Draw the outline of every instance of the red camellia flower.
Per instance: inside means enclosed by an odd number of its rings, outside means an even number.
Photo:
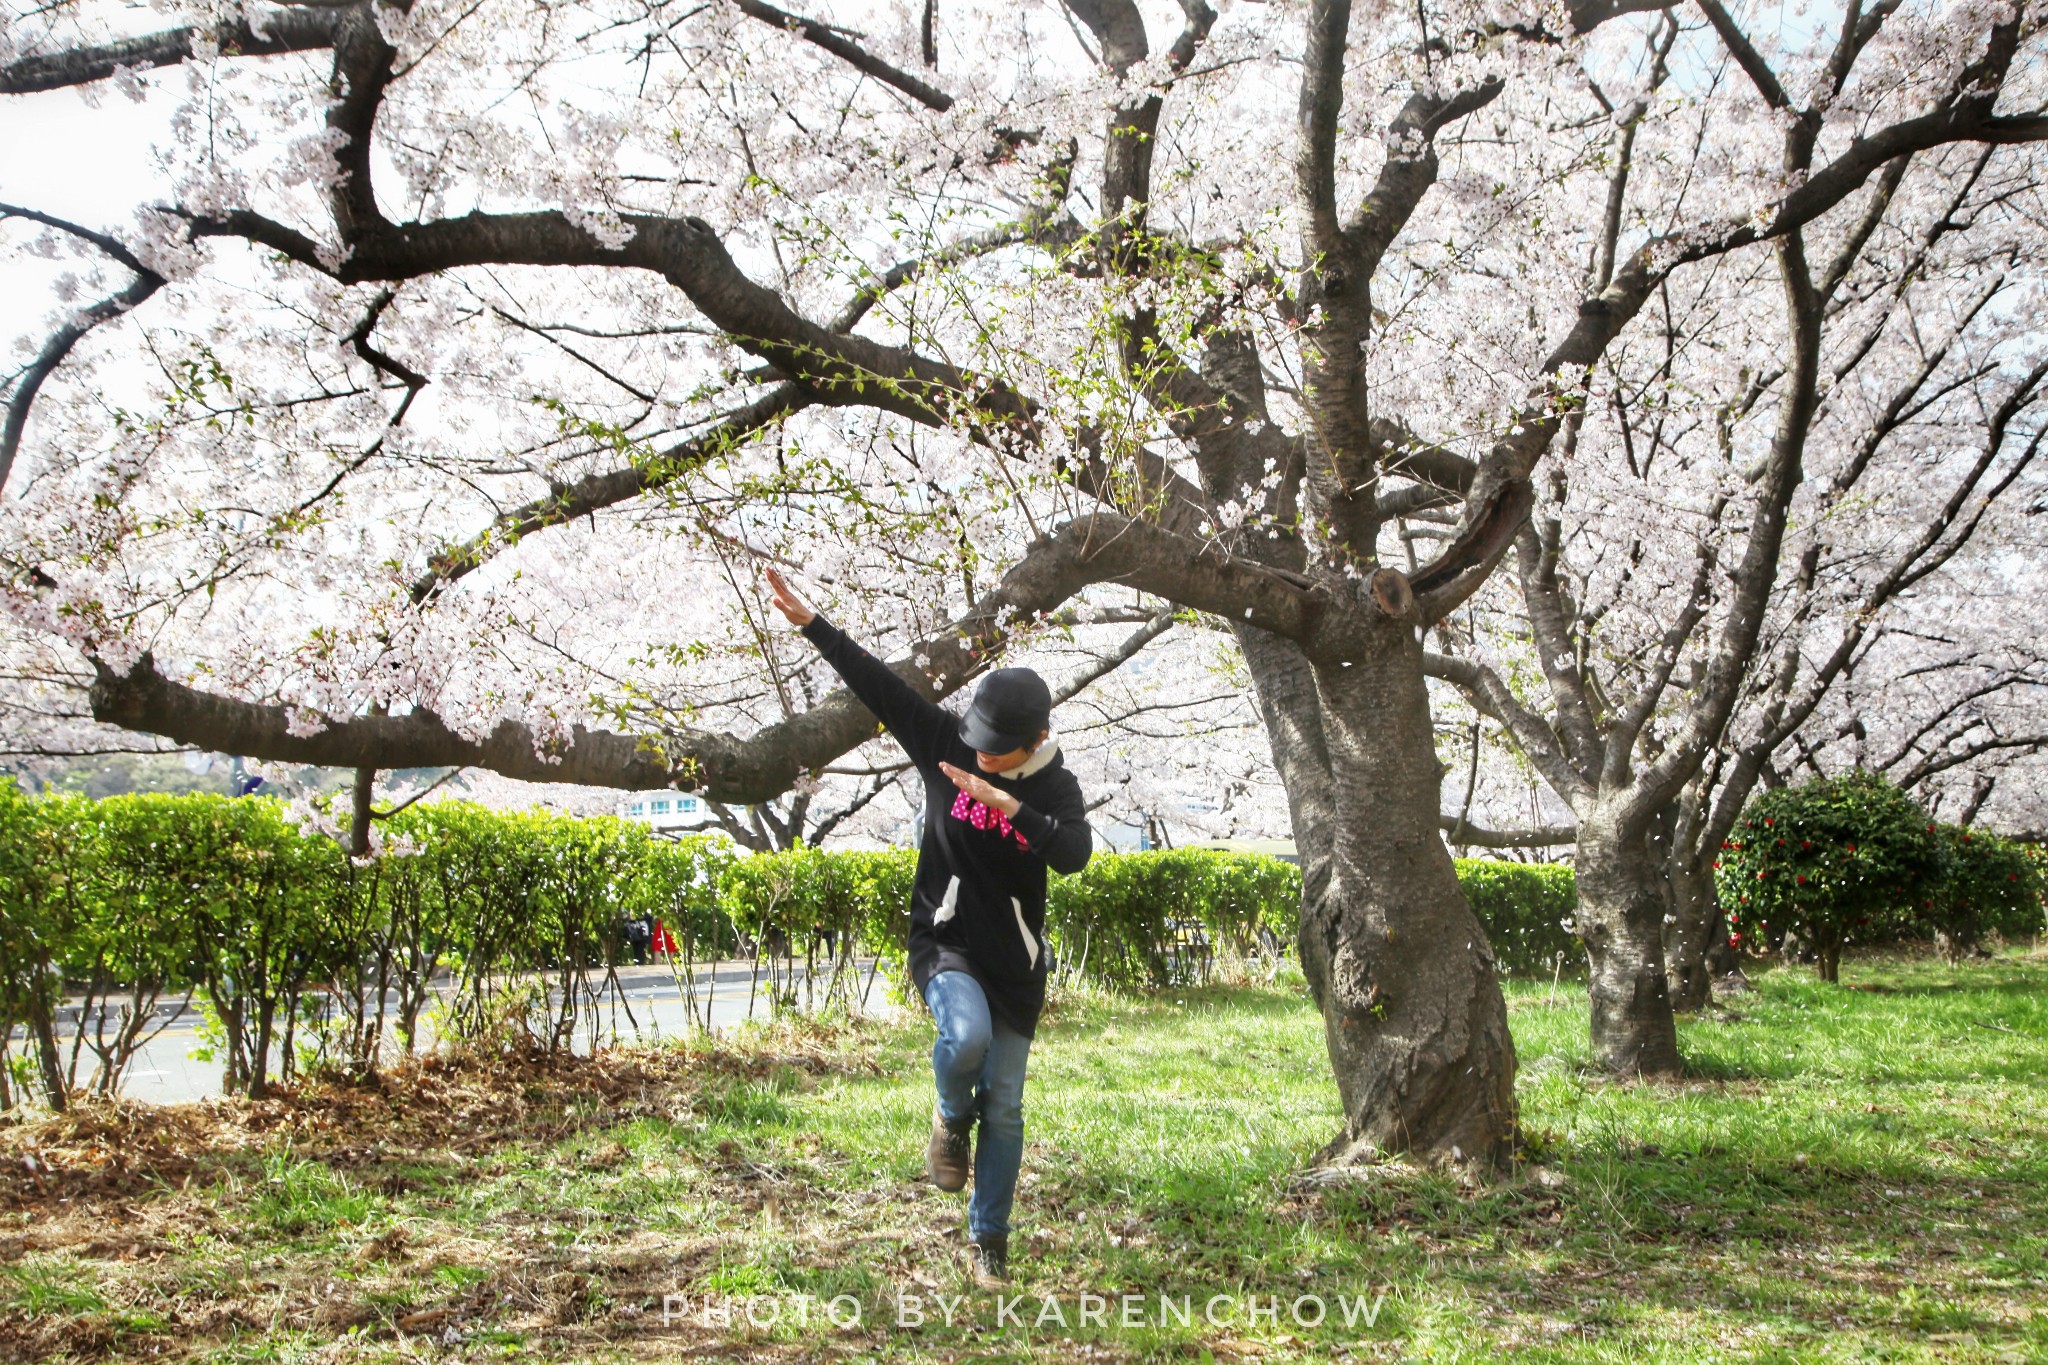
[[[1774,818],[1770,817],[1766,817],[1763,822],[1767,826],[1774,826]]]
[[[1796,884],[1801,885],[1806,885],[1808,878],[1802,874],[1795,877]]]
[[[1802,840],[1801,845],[1801,851],[1810,850],[1812,846],[1810,840]]]
[[[1723,864],[1719,861],[1715,861],[1712,865],[1714,870],[1721,870]]]
[[[1846,846],[1848,852],[1852,854],[1857,852],[1857,845],[1851,843]]]

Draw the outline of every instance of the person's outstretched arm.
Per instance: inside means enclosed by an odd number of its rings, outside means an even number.
[[[772,567],[766,570],[773,605],[808,638],[861,702],[879,719],[915,763],[934,764],[947,754],[958,727],[953,717],[913,688],[879,659],[875,658],[817,612]]]

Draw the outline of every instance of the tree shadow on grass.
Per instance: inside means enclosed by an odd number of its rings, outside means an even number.
[[[1733,1056],[1694,1051],[1682,1056],[1683,1077],[1679,1084],[1728,1084],[1753,1082],[1768,1078],[1783,1078],[1767,1070],[1760,1070]]]
[[[1817,1333],[1840,1339],[1849,1355],[1919,1342],[1930,1333],[1973,1334],[1972,1351],[1933,1351],[1921,1359],[1987,1359],[2048,1344],[2048,1324],[2030,1321],[2030,1296],[2048,1270],[2048,1190],[2023,1171],[1992,1180],[1901,1151],[1876,1160],[1817,1144],[1814,1156],[1707,1144],[1684,1149],[1593,1143],[1555,1148],[1543,1165],[1476,1188],[1445,1172],[1382,1166],[1325,1186],[1276,1170],[1253,1176],[1219,1161],[1211,1184],[1200,1171],[1142,1184],[1113,1169],[1067,1165],[1049,1173],[1031,1208],[1034,1290],[1061,1293],[1106,1284],[1140,1295],[1224,1292],[1266,1294],[1393,1288],[1404,1310],[1374,1335],[1391,1342],[1407,1338],[1410,1324],[1462,1317],[1484,1341],[1529,1346],[1553,1338],[1567,1359],[1587,1337],[1600,1342],[1587,1359],[1634,1344],[1641,1355],[1717,1359],[1731,1333],[1758,1348],[1799,1349]]]
[[[1772,1157],[1719,1146],[1674,1151],[1639,1145],[1628,1148],[1585,1146],[1557,1153],[1542,1172],[1555,1189],[1526,1177],[1474,1192],[1431,1173],[1386,1175],[1321,1192],[1312,1199],[1316,1219],[1347,1234],[1387,1279],[1448,1259],[1459,1265],[1458,1283],[1491,1322],[1522,1313],[1645,1333],[1658,1343],[1706,1322],[1760,1342],[1813,1330],[1904,1340],[1929,1332],[1972,1333],[1986,1350],[2023,1350],[2042,1345],[2044,1325],[2031,1322],[2029,1304],[2047,1268],[2048,1197],[2037,1177],[1961,1175],[1924,1160],[1868,1162],[1790,1153]]]

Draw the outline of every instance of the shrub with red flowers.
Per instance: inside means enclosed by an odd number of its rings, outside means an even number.
[[[2043,864],[2025,845],[1986,831],[1944,824],[1936,832],[1946,848],[1946,874],[1923,917],[1941,951],[1951,964],[1960,962],[1988,932],[2010,939],[2029,937],[2043,929],[2043,894],[2048,887]]]
[[[1860,771],[1763,792],[1746,806],[1716,864],[1720,898],[1740,939],[1753,947],[1791,935],[1812,948],[1821,978],[1836,981],[1841,948],[1850,941],[1875,941],[1911,931],[1944,881],[1945,847],[1925,809],[1877,774]]]

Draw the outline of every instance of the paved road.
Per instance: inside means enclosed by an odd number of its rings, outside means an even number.
[[[195,1059],[189,1054],[199,1046],[198,1026],[203,1018],[195,1005],[179,1011],[174,1000],[158,1010],[171,1021],[138,1054],[124,1078],[120,1093],[131,1098],[164,1103],[189,1101],[221,1093],[223,1064]],[[671,1037],[687,1032],[692,1024],[678,971],[663,965],[619,969],[617,990],[608,987],[598,996],[594,1015],[602,1042]],[[751,1017],[766,1018],[771,1008],[765,971],[758,990],[750,992],[751,974],[746,962],[728,962],[696,969],[690,978],[696,993],[696,1022],[702,1024],[707,1006],[713,1031],[729,1028]],[[868,960],[861,960],[850,974],[856,992],[867,987],[860,1008],[870,1014],[892,1014],[900,1008],[889,1003],[880,974],[870,977]],[[793,982],[799,1009],[804,1005],[805,975],[799,967]],[[579,1052],[588,1049],[589,1028],[580,1027],[574,1045]],[[822,1000],[830,975],[821,971],[813,991]],[[75,1025],[76,1008],[62,1014],[63,1025]],[[451,987],[445,976],[435,984],[444,997]]]

